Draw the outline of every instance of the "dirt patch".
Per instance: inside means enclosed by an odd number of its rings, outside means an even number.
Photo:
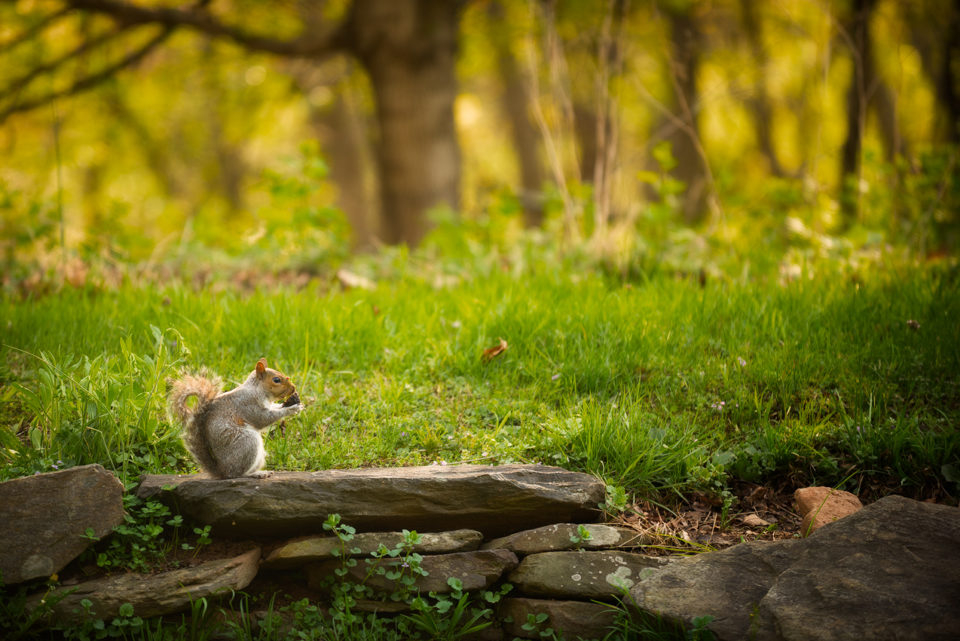
[[[619,523],[635,530],[654,542],[642,548],[643,553],[654,555],[688,554],[722,549],[742,542],[759,540],[774,541],[798,537],[803,517],[795,512],[792,489],[779,490],[752,483],[740,482],[734,488],[735,501],[725,510],[721,498],[693,494],[684,502],[669,506],[643,501],[636,504],[619,518]]]

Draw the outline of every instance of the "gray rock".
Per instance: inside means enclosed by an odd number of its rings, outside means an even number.
[[[616,611],[609,606],[590,602],[519,598],[504,598],[497,616],[503,621],[503,627],[509,638],[517,637],[529,639],[542,639],[540,633],[550,628],[560,637],[570,640],[579,639],[601,639],[608,634],[616,619]],[[522,629],[531,615],[547,614],[548,618],[537,630],[531,631]]]
[[[271,537],[325,533],[321,526],[330,513],[339,513],[343,522],[363,531],[386,531],[407,528],[429,533],[464,528],[475,529],[490,537],[557,522],[590,521],[600,515],[596,505],[604,499],[604,484],[593,476],[541,465],[511,465],[499,466],[455,465],[399,468],[379,468],[309,472],[276,472],[266,480],[249,478],[214,480],[192,476],[145,476],[137,493],[141,498],[158,497],[193,521],[213,525],[215,534]]]
[[[958,638],[957,613],[960,602],[960,508],[920,502],[898,496],[889,496],[837,522],[823,526],[807,539],[789,568],[782,573],[760,604],[759,618],[762,629],[777,630],[779,638],[789,641],[839,641],[867,639],[929,640]]]
[[[95,618],[111,618],[117,616],[120,606],[128,602],[134,607],[134,615],[145,618],[178,612],[189,608],[192,601],[243,589],[251,582],[257,571],[261,549],[255,548],[237,557],[205,563],[196,567],[149,575],[143,574],[121,574],[62,588],[47,596],[37,595],[28,600],[28,609],[35,610],[44,600],[52,610],[51,622],[58,623],[77,621],[83,619],[82,600],[87,599],[92,602],[91,612]],[[66,595],[62,600],[56,601],[60,595]]]
[[[495,539],[483,544],[481,549],[508,549],[519,555],[527,555],[541,552],[582,549],[636,548],[646,542],[642,534],[628,528],[599,524],[588,524],[582,525],[590,535],[588,539],[577,541],[571,540],[575,535],[579,537],[578,524],[558,523],[516,533]]]
[[[663,566],[667,561],[662,558],[617,551],[559,551],[534,554],[526,557],[510,575],[508,579],[522,595],[579,599],[609,599],[619,596],[648,574]]]
[[[40,577],[47,577],[57,572],[94,542],[84,536],[86,529],[91,527],[96,538],[103,537],[123,521],[122,485],[116,477],[99,465],[86,465],[65,470],[16,479],[0,483],[0,565],[3,582],[9,585]]]
[[[300,567],[305,564],[331,559],[335,551],[340,551],[340,540],[336,537],[306,537],[290,541],[271,551],[261,564],[265,569],[286,569]],[[483,538],[483,534],[475,530],[463,529],[449,532],[419,534],[420,542],[412,547],[411,551],[421,554],[438,554],[476,550]],[[390,550],[403,541],[403,534],[399,532],[382,533],[372,532],[356,534],[353,539],[345,544],[346,550],[359,549],[359,552],[352,552],[352,556],[368,556],[374,553],[382,543]]]
[[[631,590],[631,596],[639,608],[691,625],[692,619],[706,615],[715,617],[709,628],[721,639],[736,640],[745,639],[757,606],[781,572],[787,568],[793,559],[793,548],[800,543],[797,539],[770,543],[758,541],[745,543],[717,552],[674,558],[660,569],[650,573]]]
[[[453,577],[462,580],[464,591],[486,589],[498,581],[504,573],[518,566],[517,556],[507,550],[489,550],[424,556],[420,565],[429,575],[418,577],[414,587],[422,592],[448,593],[452,590],[446,581]],[[354,567],[349,568],[345,580],[367,585],[378,591],[389,593],[397,588],[396,582],[376,573],[370,574],[371,566],[361,559]],[[341,566],[341,561],[335,559],[312,565],[307,568],[309,588],[322,589],[326,579],[342,580],[333,573]],[[393,567],[402,561],[395,558],[381,560],[384,566]]]
[[[746,543],[722,551],[674,561],[633,587],[631,594],[638,607],[687,623],[696,616],[715,616],[709,627],[722,639],[741,639],[803,641],[841,641],[867,639],[896,639],[901,640],[956,639],[956,610],[960,596],[960,509],[952,507],[918,502],[891,495],[813,533],[809,538],[768,544]]]

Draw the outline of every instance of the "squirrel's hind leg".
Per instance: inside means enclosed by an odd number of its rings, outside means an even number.
[[[236,478],[254,476],[263,468],[265,461],[265,451],[262,439],[259,433],[251,427],[245,426],[234,426],[226,433],[222,434],[223,440],[217,444],[216,451],[221,452],[217,459],[217,463],[223,478]]]
[[[267,478],[272,472],[262,470],[265,464],[265,460],[266,454],[262,438],[259,433],[252,430],[249,430],[255,441],[257,446],[252,460],[249,466],[243,475],[244,476],[258,478]]]

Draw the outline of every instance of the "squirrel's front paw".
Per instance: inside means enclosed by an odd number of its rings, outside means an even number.
[[[288,416],[293,416],[299,414],[304,408],[303,403],[297,403],[297,404],[289,406],[283,408],[286,412]]]

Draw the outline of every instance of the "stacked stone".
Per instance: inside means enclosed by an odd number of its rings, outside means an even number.
[[[960,600],[960,509],[890,496],[861,509],[850,497],[828,489],[798,493],[798,503],[807,515],[809,537],[783,541],[744,543],[721,551],[668,559],[644,556],[633,551],[645,543],[633,530],[595,523],[605,487],[591,476],[543,466],[434,466],[430,467],[276,474],[270,478],[214,481],[195,477],[146,476],[137,493],[142,498],[158,498],[198,523],[213,525],[214,537],[245,536],[257,540],[244,554],[190,568],[155,574],[110,576],[65,587],[50,600],[55,618],[67,622],[81,613],[80,600],[90,600],[95,617],[114,618],[122,604],[131,603],[137,616],[147,617],[187,610],[191,601],[245,589],[260,573],[291,577],[318,590],[343,565],[333,557],[341,540],[321,533],[328,514],[335,513],[360,531],[348,544],[359,556],[372,555],[381,544],[391,549],[403,540],[402,528],[421,531],[417,552],[427,573],[413,587],[424,592],[449,593],[448,577],[459,578],[465,591],[495,590],[506,581],[514,587],[498,606],[497,625],[483,632],[482,639],[539,638],[541,630],[523,628],[530,617],[568,638],[602,638],[613,621],[612,604],[623,598],[629,606],[687,626],[706,619],[718,640],[751,638],[759,640],[956,639],[955,609]],[[0,483],[0,570],[7,585],[56,574],[91,543],[89,531],[101,537],[122,519],[121,487],[115,477],[96,465]],[[362,606],[384,612],[397,610],[379,602]],[[377,575],[375,587],[390,592],[393,586]],[[368,580],[363,563],[352,580]],[[35,607],[43,593],[29,602]]]

